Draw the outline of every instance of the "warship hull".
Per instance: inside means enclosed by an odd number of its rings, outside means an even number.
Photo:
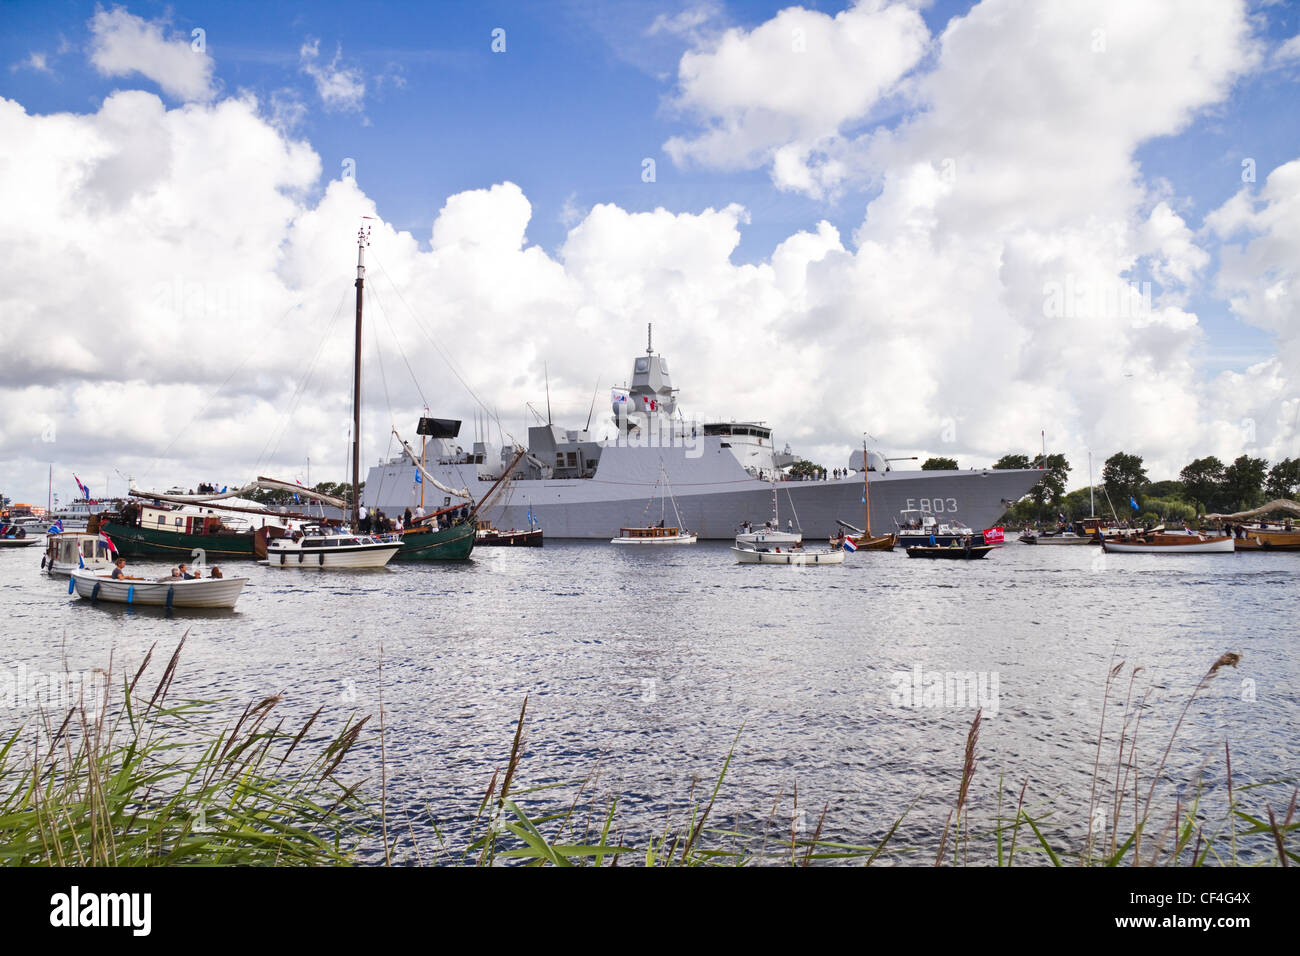
[[[517,479],[507,482],[477,516],[500,527],[527,527],[530,514],[549,539],[610,539],[620,528],[652,524],[660,519],[661,502],[657,488],[661,464],[671,483],[682,526],[706,540],[733,539],[743,521],[760,526],[772,516],[773,483],[753,477],[716,439],[705,439],[697,448],[641,448],[613,445],[603,448],[598,471],[593,478]],[[900,511],[912,509],[962,521],[977,532],[991,526],[1042,477],[1039,470],[891,471],[870,473],[871,527],[876,534],[894,530]],[[831,537],[839,532],[838,520],[861,523],[864,518],[862,475],[852,474],[839,479],[823,481],[780,481],[775,484],[783,530],[787,518],[808,537]],[[417,504],[420,492],[413,466],[390,463],[371,468],[366,485],[366,504],[394,514]],[[447,485],[481,493],[488,489],[471,470],[450,464],[427,468]]]

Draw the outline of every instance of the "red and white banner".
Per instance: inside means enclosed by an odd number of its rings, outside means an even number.
[[[983,536],[985,544],[995,544],[1004,543],[1004,528],[1000,528],[984,529]]]

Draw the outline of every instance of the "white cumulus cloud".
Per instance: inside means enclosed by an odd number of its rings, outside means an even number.
[[[184,101],[208,101],[215,95],[213,80],[213,63],[206,51],[206,42],[201,44],[187,35],[167,35],[168,21],[148,21],[118,6],[110,10],[98,9],[89,23],[92,36],[89,60],[103,76],[120,77],[139,74],[155,82],[170,97]]]

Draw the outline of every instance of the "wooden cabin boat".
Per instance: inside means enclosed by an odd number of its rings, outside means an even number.
[[[1257,525],[1238,526],[1233,532],[1234,541],[1236,550],[1300,550],[1300,529],[1277,524],[1271,525]]]
[[[248,579],[243,577],[203,578],[190,580],[169,578],[157,580],[125,578],[113,579],[108,572],[76,571],[70,572],[69,593],[74,592],[83,599],[123,604],[175,608],[201,608],[232,609]]]
[[[113,558],[108,545],[100,535],[74,532],[65,532],[46,535],[46,551],[42,561],[42,568],[52,574],[68,574],[76,570],[106,570],[112,568]]]
[[[619,537],[612,538],[610,543],[620,545],[667,545],[694,544],[697,540],[697,535],[675,527],[655,527],[637,528],[621,528]]]
[[[513,530],[505,531],[497,529],[489,521],[478,521],[476,535],[476,546],[543,547],[543,529],[535,528],[528,530]]]
[[[1193,533],[1178,534],[1168,533],[1143,533],[1124,537],[1108,538],[1103,541],[1103,549],[1108,553],[1234,553],[1234,539],[1230,536],[1209,536]]]

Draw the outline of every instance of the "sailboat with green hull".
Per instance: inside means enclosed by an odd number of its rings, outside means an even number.
[[[228,528],[210,509],[205,516],[199,496],[172,500],[200,505],[198,512],[174,511],[142,504],[105,518],[99,528],[108,534],[122,557],[134,558],[186,559],[200,551],[208,561],[265,558],[267,535],[284,533],[263,521],[262,528],[237,531]],[[455,561],[469,559],[476,540],[477,524],[474,511],[465,506],[434,512],[400,533],[401,548],[392,561]],[[361,357],[364,280],[365,276],[364,251],[369,241],[369,228],[364,226],[358,231],[358,257],[356,287],[352,467],[351,526],[355,531],[360,526],[359,497]],[[343,506],[346,502],[299,488],[291,490]],[[309,519],[307,515],[295,516],[263,514],[277,523],[291,517]],[[258,478],[258,484],[292,487]],[[227,495],[208,496],[210,504]]]

